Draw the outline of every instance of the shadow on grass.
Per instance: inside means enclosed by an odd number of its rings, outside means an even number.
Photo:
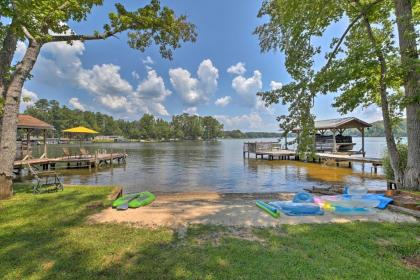
[[[157,230],[141,229],[119,224],[86,225],[86,217],[98,210],[87,207],[92,201],[104,201],[111,189],[99,188],[67,188],[62,192],[35,196],[24,192],[7,201],[0,202],[0,274],[6,279],[32,278],[53,279],[240,279],[296,279],[331,278],[349,279],[364,278],[393,279],[417,279],[420,270],[406,267],[402,261],[404,257],[420,254],[419,238],[420,228],[417,224],[361,223],[285,226],[267,229],[248,229],[248,233],[256,237],[250,239],[232,232],[232,228],[216,226],[191,226],[182,237],[171,230],[162,228]]]

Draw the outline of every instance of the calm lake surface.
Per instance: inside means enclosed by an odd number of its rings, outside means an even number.
[[[128,153],[127,164],[95,170],[81,169],[64,170],[60,171],[66,184],[81,184],[120,185],[124,187],[125,192],[131,192],[148,190],[152,191],[175,192],[206,191],[229,192],[293,192],[314,186],[329,186],[334,185],[365,186],[371,189],[381,189],[386,188],[386,183],[381,173],[381,167],[378,175],[372,175],[370,165],[354,164],[352,168],[326,166],[314,163],[306,163],[295,161],[273,161],[249,159],[243,159],[242,152],[243,142],[250,141],[276,141],[276,139],[228,139],[215,141],[195,141],[152,143],[135,143],[89,144],[83,146],[91,152],[100,149],[116,152],[124,152]],[[385,138],[365,138],[365,143],[368,157],[381,157],[386,147]],[[49,156],[62,155],[62,147],[68,147],[75,152],[79,150],[79,145],[49,145]],[[353,137],[354,141],[357,145],[354,149],[360,149],[361,138]]]

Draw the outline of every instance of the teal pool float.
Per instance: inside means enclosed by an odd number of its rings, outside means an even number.
[[[279,218],[280,217],[280,213],[279,212],[276,208],[271,206],[263,201],[257,200],[256,203],[257,206],[269,214],[273,217],[275,218]]]

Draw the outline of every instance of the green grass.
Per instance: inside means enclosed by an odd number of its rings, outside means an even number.
[[[135,228],[125,225],[94,225],[86,223],[86,216],[108,205],[107,196],[112,189],[104,187],[66,187],[64,192],[36,195],[25,192],[24,186],[18,186],[16,195],[10,200],[0,202],[0,279],[314,279],[419,279],[420,269],[405,265],[404,258],[420,256],[420,226],[415,224],[365,223],[285,226],[271,229],[238,229],[209,226],[191,226],[183,237],[168,229],[151,230]],[[99,206],[103,200],[105,205]]]

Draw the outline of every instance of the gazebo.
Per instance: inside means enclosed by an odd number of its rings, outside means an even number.
[[[350,150],[356,144],[352,143],[352,138],[349,136],[343,136],[344,131],[347,129],[355,128],[359,130],[361,134],[362,140],[362,146],[359,152],[365,157],[365,143],[364,139],[365,135],[365,129],[371,127],[371,124],[354,117],[345,117],[347,118],[342,118],[323,120],[315,121],[315,130],[321,135],[316,135],[316,139],[315,144],[318,151],[319,148],[324,149],[328,148],[334,153],[338,151],[346,151]],[[301,128],[296,128],[291,131],[298,134],[299,134]],[[327,131],[331,132],[333,136],[325,136]]]
[[[47,157],[47,144],[46,135],[48,130],[55,130],[55,128],[51,125],[32,116],[22,114],[18,116],[17,130],[24,130],[26,137],[26,148],[22,143],[22,156],[24,160],[32,157],[30,146],[30,137],[32,132],[37,131],[42,131],[43,137],[43,146],[44,144],[43,155],[39,158],[43,158]]]

